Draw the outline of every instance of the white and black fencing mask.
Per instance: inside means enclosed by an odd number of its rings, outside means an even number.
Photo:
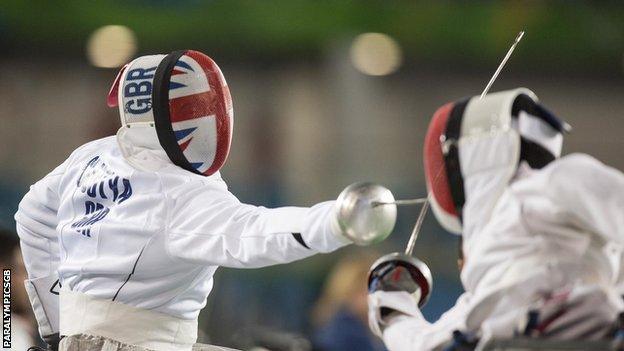
[[[456,234],[462,234],[464,206],[471,195],[478,200],[473,213],[487,215],[516,173],[520,162],[525,161],[531,168],[539,169],[561,156],[563,133],[570,127],[542,106],[533,92],[524,88],[517,89],[489,94],[481,99],[477,96],[446,104],[434,113],[426,135],[424,149],[424,167],[427,186],[430,196],[432,208],[438,220],[445,229]]]

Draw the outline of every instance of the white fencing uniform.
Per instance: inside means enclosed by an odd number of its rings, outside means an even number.
[[[541,105],[533,92],[524,87],[460,100],[443,106],[434,113],[425,140],[424,155],[425,173],[431,206],[440,224],[451,232],[462,235],[464,264],[460,277],[466,292],[455,307],[438,322],[431,324],[422,319],[416,300],[404,291],[374,291],[368,298],[372,329],[383,330],[383,338],[390,351],[437,349],[453,342],[479,339],[482,344],[493,338],[509,338],[519,334],[561,340],[603,338],[611,331],[624,304],[617,288],[620,269],[611,249],[624,244],[624,175],[587,155],[575,154],[560,158],[564,131],[570,127]],[[386,320],[378,317],[384,306],[403,315]],[[454,338],[455,329],[462,333]]]
[[[196,339],[197,317],[213,285],[213,275],[218,267],[255,268],[294,261],[322,252],[329,252],[347,244],[347,240],[332,229],[331,216],[333,202],[320,203],[310,208],[286,207],[271,209],[243,204],[230,192],[218,172],[208,177],[189,172],[172,164],[163,150],[144,150],[140,154],[150,165],[149,170],[140,170],[129,165],[122,156],[114,136],[87,143],[78,149],[62,164],[32,187],[20,204],[15,217],[29,279],[27,287],[40,327],[40,335],[48,335],[60,330],[61,334],[89,333],[91,329],[104,330],[120,341],[160,350],[189,350]],[[80,316],[92,308],[106,311],[120,320],[129,314],[141,315],[144,329],[170,330],[172,334],[140,339],[141,325],[135,331],[118,328],[103,315]],[[69,311],[58,320],[58,290],[62,292],[60,311]]]
[[[566,299],[571,300],[580,295],[579,306],[585,305],[586,316],[576,318],[589,322],[576,328],[563,328],[555,337],[564,339],[601,337],[624,307],[614,278],[619,275],[621,266],[613,266],[606,248],[608,243],[624,244],[624,174],[586,155],[573,154],[553,162],[541,170],[535,170],[522,166],[495,206],[490,217],[481,213],[489,199],[486,186],[466,187],[468,199],[464,208],[464,252],[466,259],[461,278],[466,291],[454,307],[435,323],[427,323],[417,309],[411,316],[401,316],[392,320],[383,333],[384,342],[390,351],[415,350],[432,350],[450,343],[454,329],[479,336],[483,341],[493,337],[506,338],[523,329],[528,311],[545,309],[545,294],[566,290]],[[545,335],[556,328],[556,322],[544,330]],[[591,328],[603,328],[592,335]],[[566,313],[559,318],[565,321]],[[406,296],[394,296],[400,300]],[[566,314],[574,315],[573,309]]]

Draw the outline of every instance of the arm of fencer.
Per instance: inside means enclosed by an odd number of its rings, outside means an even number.
[[[613,241],[624,246],[624,173],[603,164],[591,156],[580,154],[574,154],[566,157],[560,161],[558,166],[552,169],[551,174],[547,178],[548,183],[545,187],[548,196],[564,212],[562,216],[569,215],[570,220],[575,224],[592,233],[598,234],[608,241]]]
[[[329,252],[348,244],[348,240],[337,233],[331,222],[334,202],[330,201],[318,204],[309,208],[301,207],[284,207],[271,209],[241,203],[230,192],[213,189],[205,189],[191,195],[173,200],[167,227],[167,249],[172,257],[195,263],[237,268],[254,268],[295,261],[319,253]]]
[[[441,316],[435,323],[431,323],[427,322],[420,312],[400,315],[389,320],[388,325],[383,332],[383,340],[386,347],[389,351],[419,351],[436,350],[452,341],[454,330],[464,330],[468,306],[468,295],[465,293],[458,298],[455,305]]]
[[[62,165],[33,185],[20,203],[15,218],[17,232],[20,238],[20,245],[25,265],[29,279],[24,282],[39,328],[39,334],[43,337],[58,333],[58,276],[59,252],[58,239],[56,231],[57,221],[57,210],[59,205],[58,184],[66,166]]]

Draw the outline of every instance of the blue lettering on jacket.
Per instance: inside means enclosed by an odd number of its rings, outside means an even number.
[[[110,211],[112,206],[119,205],[131,197],[133,192],[130,180],[120,177],[103,162],[98,155],[87,162],[77,182],[77,186],[89,199],[85,200],[84,204],[85,212],[84,216],[72,223],[71,227],[85,237],[91,237],[91,230],[92,226],[106,217]]]

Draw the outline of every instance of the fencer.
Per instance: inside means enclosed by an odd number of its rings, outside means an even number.
[[[190,50],[139,57],[122,68],[111,89],[108,104],[119,108],[121,126],[117,135],[90,142],[78,148],[59,166],[32,186],[21,202],[15,217],[29,279],[26,284],[42,337],[55,349],[61,336],[99,337],[98,345],[116,345],[115,349],[190,350],[197,339],[197,318],[213,286],[213,276],[218,267],[252,268],[290,262],[316,254],[329,252],[356,241],[360,244],[381,240],[392,231],[397,210],[367,207],[357,201],[393,201],[392,193],[379,185],[360,184],[349,187],[340,197],[351,202],[348,209],[333,200],[308,207],[284,207],[271,209],[241,203],[228,189],[219,172],[228,157],[233,132],[233,108],[229,89],[219,67],[205,54]],[[365,231],[367,238],[357,237]]]
[[[619,314],[624,308],[621,296],[621,268],[614,256],[622,254],[612,249],[624,245],[624,174],[585,154],[573,154],[561,157],[563,134],[568,125],[543,107],[531,91],[519,88],[446,104],[435,112],[428,128],[424,146],[424,165],[426,182],[432,209],[439,223],[450,232],[461,235],[464,264],[461,270],[461,281],[465,290],[453,307],[433,323],[426,322],[419,309],[423,291],[430,290],[425,279],[417,280],[399,265],[385,265],[382,276],[369,286],[369,323],[373,331],[382,338],[390,351],[453,349],[482,345],[493,338],[511,338],[517,336],[570,340],[576,339],[593,340],[609,337]],[[421,284],[424,289],[410,289],[404,287]]]

